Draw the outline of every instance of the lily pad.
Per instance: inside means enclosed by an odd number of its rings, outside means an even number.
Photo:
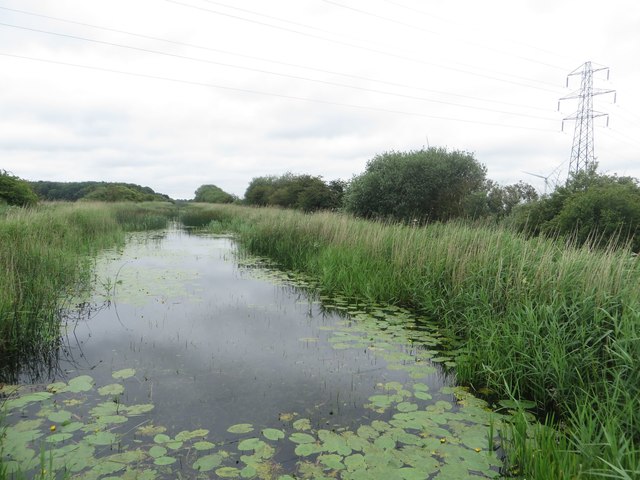
[[[164,434],[158,434],[154,436],[154,442],[160,444],[164,444],[171,441],[171,439],[168,435]]]
[[[295,430],[306,431],[311,429],[311,424],[309,419],[300,419],[293,422],[293,427]]]
[[[240,475],[242,478],[249,479],[253,478],[258,475],[258,472],[255,467],[254,467],[250,465],[245,466],[240,472]],[[278,480],[282,480],[282,477],[279,477]]]
[[[165,466],[170,465],[176,462],[176,458],[168,456],[161,456],[163,457],[159,457],[154,460],[154,464],[160,466]]]
[[[219,477],[224,478],[238,478],[240,475],[240,470],[236,468],[232,467],[224,467],[217,469],[215,472]]]
[[[432,396],[428,393],[424,391],[416,391],[414,395],[417,398],[423,400],[431,400],[432,398]]]
[[[300,444],[296,446],[295,450],[295,454],[301,457],[304,457],[319,453],[323,450],[320,447],[314,443],[303,443],[305,444]]]
[[[191,431],[182,431],[175,436],[175,440],[180,441],[187,441],[196,438],[201,438],[206,436],[209,432],[209,430],[203,429]]]
[[[238,449],[243,451],[254,450],[258,449],[264,445],[264,442],[258,438],[251,438],[243,440],[238,444]]]
[[[193,464],[193,469],[203,472],[210,471],[217,467],[222,463],[223,457],[219,454],[213,454],[211,455],[207,455],[200,458]]]
[[[226,430],[230,433],[239,434],[243,434],[251,432],[255,429],[254,428],[252,424],[242,423],[244,424],[239,424],[233,425]]]
[[[113,395],[113,396],[117,395],[121,395],[124,391],[124,386],[120,384],[109,384],[98,389],[98,393],[101,395]]]
[[[85,436],[85,441],[91,445],[106,446],[110,445],[118,441],[118,436],[111,432],[101,431],[90,435]]]
[[[268,439],[274,441],[276,441],[285,437],[285,436],[284,432],[278,429],[269,428],[262,430],[262,434]]]
[[[167,449],[163,447],[157,445],[153,445],[149,450],[149,455],[154,458],[158,458],[163,456],[167,453]]]
[[[156,426],[152,424],[142,426],[137,429],[137,433],[141,435],[150,436],[154,436],[158,434],[162,433],[166,431],[166,427],[162,426]]]
[[[207,441],[201,441],[194,443],[193,446],[196,450],[200,451],[209,450],[213,449],[215,446],[215,444]]]
[[[125,369],[119,370],[112,373],[112,377],[115,379],[125,379],[130,378],[134,376],[136,372],[136,370],[132,368],[127,368]]]
[[[139,415],[147,413],[155,408],[153,404],[138,404],[140,405],[125,406],[124,409],[128,415],[133,416]]]
[[[50,435],[46,440],[47,443],[55,443],[64,441],[69,439],[73,437],[73,433],[58,433],[56,434]]]
[[[67,392],[75,393],[86,392],[92,390],[94,382],[93,377],[86,375],[81,375],[70,380],[66,389]]]
[[[10,399],[5,402],[5,406],[8,411],[18,408],[22,408],[32,403],[42,401],[48,399],[54,395],[49,392],[37,392],[18,397],[19,398]]]
[[[67,389],[67,384],[63,382],[56,382],[51,384],[47,385],[46,389],[48,392],[55,393],[63,392]]]
[[[60,424],[64,422],[66,422],[70,420],[72,415],[71,412],[63,410],[62,410],[50,413],[47,417],[49,421]]]
[[[312,443],[313,443],[317,440],[312,436],[308,434],[296,432],[292,434],[289,438],[292,442],[299,444]]]

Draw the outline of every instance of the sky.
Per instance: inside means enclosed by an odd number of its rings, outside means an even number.
[[[420,1],[416,0],[55,0],[0,0],[0,168],[27,180],[128,182],[148,186],[175,199],[191,199],[200,184],[213,184],[241,198],[252,178],[289,172],[348,180],[364,171],[369,160],[385,152],[437,147],[468,152],[487,168],[487,177],[502,184],[527,181],[543,192],[547,183],[562,182],[567,178],[578,100],[568,98],[580,89],[581,72],[587,61],[595,68],[594,91],[616,90],[593,97],[594,111],[609,115],[594,118],[595,155],[602,173],[640,176],[640,3],[635,0],[485,0]]]

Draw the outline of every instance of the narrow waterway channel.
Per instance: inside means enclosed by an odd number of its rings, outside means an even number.
[[[351,305],[343,299],[318,297],[298,278],[237,254],[237,244],[229,237],[194,234],[177,229],[132,235],[123,250],[103,252],[96,260],[94,290],[69,310],[59,362],[45,383],[2,387],[7,411],[3,458],[10,471],[22,470],[30,476],[42,469],[41,447],[48,452],[47,467],[66,472],[73,478],[181,478],[235,478],[456,479],[497,477],[499,463],[495,453],[495,438],[489,438],[489,425],[501,420],[481,401],[455,385],[446,365],[453,366],[453,359],[442,352],[442,339],[434,326],[416,321],[407,312],[383,306]]]

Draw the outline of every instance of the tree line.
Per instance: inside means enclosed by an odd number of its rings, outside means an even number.
[[[338,179],[326,182],[321,176],[287,173],[252,178],[242,200],[213,184],[201,185],[195,192],[194,201],[210,203],[239,203],[255,206],[271,206],[298,209],[308,212],[323,210],[343,211],[367,219],[396,221],[418,224],[462,219],[498,222],[531,236],[564,237],[578,244],[588,243],[594,246],[630,242],[634,251],[640,250],[640,185],[636,178],[599,174],[595,167],[575,175],[548,195],[539,196],[532,186],[523,182],[503,186],[487,178],[487,169],[471,153],[435,147],[405,152],[390,151],[377,155],[368,162],[364,171],[348,181]],[[149,201],[153,200],[172,201],[168,196],[154,192],[151,188],[133,184],[100,182],[26,182],[0,169],[0,204],[32,205],[41,200]]]

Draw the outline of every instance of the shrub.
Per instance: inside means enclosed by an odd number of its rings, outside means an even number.
[[[224,191],[220,188],[215,185],[210,184],[208,185],[202,185],[195,191],[195,195],[194,202],[213,203],[231,203],[235,200],[234,196]]]
[[[0,170],[0,203],[5,203],[9,205],[26,206],[36,205],[38,198],[27,182],[11,174],[4,170]]]
[[[593,169],[572,176],[566,185],[559,187],[551,195],[517,209],[510,221],[517,229],[531,235],[562,236],[580,245],[587,244],[600,247],[630,242],[634,251],[640,250],[640,239],[637,234],[640,228],[640,186],[635,178],[621,177],[597,174]]]
[[[442,148],[430,148],[426,150],[406,152],[390,152],[379,155],[368,162],[365,172],[353,179],[345,195],[345,207],[347,211],[366,218],[392,218],[405,221],[417,218],[432,221],[446,220],[461,216],[465,213],[465,199],[483,188],[485,183],[486,168],[475,160],[471,154],[458,151],[449,152]]]

